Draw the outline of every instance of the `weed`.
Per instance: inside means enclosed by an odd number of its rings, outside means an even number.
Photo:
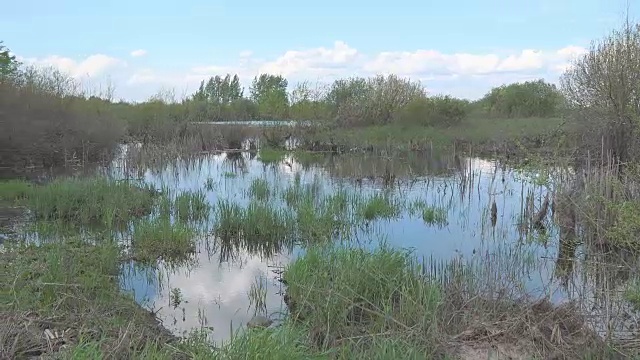
[[[264,179],[254,179],[251,184],[249,188],[249,194],[255,199],[262,201],[268,200],[271,194],[270,186],[268,182]]]
[[[191,220],[196,221],[207,218],[210,212],[210,205],[207,200],[204,192],[200,191],[194,192],[184,192],[178,195],[175,200],[175,204],[176,214],[181,221],[189,221]]]
[[[195,250],[194,231],[179,222],[172,224],[167,218],[158,218],[151,220],[144,220],[136,223],[133,234],[132,245],[135,259],[144,263],[149,263],[161,258],[168,261],[182,260],[191,255]]]
[[[362,218],[368,221],[371,221],[377,219],[389,219],[398,216],[400,212],[399,204],[393,200],[391,196],[387,194],[375,194],[359,206],[359,213]]]
[[[16,201],[25,199],[30,193],[32,188],[31,184],[25,181],[19,180],[9,180],[7,181],[0,181],[0,202],[4,201],[12,203],[16,202]]]
[[[258,157],[260,161],[267,164],[276,163],[283,161],[287,153],[285,150],[281,150],[270,148],[263,148],[259,150]]]
[[[43,186],[34,187],[26,201],[28,205],[38,219],[45,220],[63,221],[81,225],[88,225],[96,222],[108,227],[127,222],[135,218],[149,214],[152,209],[155,191],[149,185],[135,185],[129,182],[114,181],[103,178],[90,178],[86,179],[68,179],[58,180]]]
[[[288,285],[287,300],[293,319],[297,319],[310,329],[312,343],[319,348],[344,347],[360,352],[370,346],[371,342],[359,342],[360,336],[366,334],[374,338],[376,334],[404,334],[405,339],[421,349],[424,354],[429,352],[430,339],[433,339],[433,324],[440,297],[439,287],[423,280],[409,253],[396,251],[383,246],[370,253],[365,250],[331,246],[319,248],[315,247],[309,249],[304,256],[288,266],[284,274],[284,279]]]

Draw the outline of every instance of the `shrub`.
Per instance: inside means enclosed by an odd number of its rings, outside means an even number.
[[[563,74],[561,81],[561,88],[573,113],[573,122],[584,153],[599,156],[601,152],[610,153],[618,161],[623,163],[640,154],[640,145],[635,134],[640,116],[640,90],[638,86],[640,70],[640,24],[633,25],[627,22],[622,29],[615,31],[600,41],[593,44],[590,50],[575,62],[573,67]]]
[[[469,104],[468,101],[457,99],[450,96],[437,96],[429,98],[424,97],[415,99],[399,110],[396,117],[396,121],[401,124],[410,125],[439,126],[452,126],[460,124],[467,117]]]
[[[394,75],[385,76],[377,76],[369,79],[357,78],[335,81],[325,100],[332,106],[334,116],[341,125],[354,126],[382,124],[387,124],[392,122],[396,113],[413,100],[425,96],[424,89],[420,83],[400,78]]]
[[[99,160],[105,155],[111,154],[124,134],[125,126],[110,111],[108,101],[95,97],[88,98],[78,90],[78,84],[72,79],[57,71],[30,68],[21,71],[16,81],[0,82],[0,123],[3,130],[0,134],[0,157],[4,164],[15,166],[35,165],[52,166],[72,160],[80,162]]]
[[[563,97],[554,84],[550,84],[541,79],[536,81],[530,81],[505,85],[492,89],[489,93],[484,96],[482,100],[484,110],[495,116],[512,117],[549,117],[558,115],[560,108],[563,103]]]

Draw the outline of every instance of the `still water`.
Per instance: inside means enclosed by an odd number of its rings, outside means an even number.
[[[385,192],[406,203],[419,200],[446,211],[447,224],[427,224],[421,216],[404,209],[397,218],[373,220],[365,226],[354,229],[348,240],[351,245],[372,248],[383,242],[398,248],[411,249],[416,256],[434,263],[455,259],[476,260],[482,269],[491,267],[498,278],[510,273],[518,273],[528,294],[535,296],[548,295],[557,302],[567,298],[567,289],[554,274],[558,255],[557,246],[557,232],[551,222],[543,236],[522,233],[519,225],[526,195],[531,196],[538,207],[548,189],[540,185],[535,173],[523,173],[489,160],[443,155],[411,153],[401,157],[388,158],[363,155],[326,156],[302,163],[290,156],[275,163],[264,163],[254,155],[245,153],[232,155],[211,155],[187,161],[182,160],[138,172],[140,177],[159,188],[168,188],[175,192],[204,190],[207,199],[214,209],[219,200],[226,199],[245,206],[251,201],[247,191],[255,179],[265,179],[273,190],[281,193],[297,180],[302,184],[315,184],[324,196],[340,190],[362,197]],[[209,328],[212,341],[219,342],[229,338],[232,332],[245,325],[259,311],[248,295],[258,283],[265,292],[264,300],[267,314],[277,319],[287,312],[282,300],[283,285],[277,279],[279,271],[305,251],[302,246],[283,246],[277,249],[247,248],[239,244],[230,249],[223,246],[209,231],[200,239],[195,260],[185,265],[158,263],[158,267],[142,267],[132,263],[126,265],[122,281],[123,288],[134,293],[137,301],[154,310],[167,328],[180,336],[194,329]],[[122,163],[116,163],[112,170],[115,176],[123,176]],[[497,209],[497,216],[493,225],[490,210],[494,201]],[[280,200],[274,199],[276,206],[287,206]],[[518,260],[518,265],[509,264]]]

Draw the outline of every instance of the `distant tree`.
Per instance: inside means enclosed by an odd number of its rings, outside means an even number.
[[[260,115],[272,119],[283,119],[287,117],[289,102],[287,91],[288,82],[284,77],[279,75],[262,74],[254,78],[250,90],[251,99],[258,105]]]
[[[15,78],[18,74],[21,63],[17,61],[15,56],[10,54],[10,50],[5,46],[3,45],[3,41],[0,41],[0,82],[3,82],[7,79],[11,79]]]
[[[224,78],[218,75],[209,78],[208,81],[202,81],[199,88],[192,97],[194,100],[205,101],[216,104],[227,105],[235,101],[240,100],[243,96],[243,91],[241,87],[238,75],[234,75],[226,74]]]
[[[325,90],[318,85],[313,87],[306,81],[298,83],[289,96],[290,109],[289,107],[289,117],[294,120],[328,120],[331,116],[328,105],[325,99]]]
[[[530,81],[519,83],[515,83],[494,88],[481,99],[484,110],[493,115],[508,117],[549,117],[557,115],[564,100],[562,95],[555,85],[548,83],[541,79],[534,81]]]
[[[421,98],[425,96],[424,89],[420,83],[400,78],[394,75],[384,76],[380,75],[370,78],[352,78],[344,80],[338,80],[334,82],[327,96],[326,100],[332,109],[334,117],[340,124],[356,126],[360,125],[387,124],[393,122],[396,114],[399,110],[416,98]]]

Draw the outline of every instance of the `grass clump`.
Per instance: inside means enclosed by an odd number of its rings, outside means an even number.
[[[249,188],[249,193],[253,198],[261,201],[265,201],[269,199],[271,192],[269,184],[266,179],[254,179],[251,184]]]
[[[372,252],[365,250],[332,246],[310,248],[304,257],[298,259],[287,268],[284,274],[284,280],[288,285],[287,300],[293,318],[310,331],[312,344],[319,349],[338,348],[345,353],[360,353],[382,347],[392,350],[392,342],[382,340],[393,334],[392,339],[403,339],[424,355],[431,351],[430,342],[433,336],[435,310],[441,300],[439,287],[425,280],[421,275],[408,253],[381,246]],[[368,341],[358,341],[364,334]]]
[[[417,200],[410,204],[408,208],[409,212],[412,216],[419,214],[422,218],[425,224],[430,225],[434,225],[443,226],[448,223],[447,218],[448,214],[446,209],[441,207],[433,206],[428,204],[422,200]]]
[[[334,236],[346,232],[349,227],[344,212],[340,211],[340,207],[327,200],[323,201],[317,208],[310,199],[300,204],[299,204],[296,210],[296,219],[298,230],[298,238],[304,242],[319,242],[332,240]]]
[[[198,221],[207,218],[210,212],[210,206],[203,191],[197,191],[195,192],[184,192],[178,195],[175,200],[175,204],[176,214],[179,219],[183,221]]]
[[[321,194],[321,188],[320,183],[316,180],[309,184],[302,184],[299,176],[297,175],[294,180],[294,184],[289,187],[285,191],[282,196],[286,203],[290,207],[296,207],[300,204],[308,202],[313,202],[318,199]]]
[[[359,213],[362,218],[368,221],[379,219],[390,219],[396,217],[400,214],[400,206],[394,201],[390,195],[384,194],[376,194],[359,205]]]
[[[34,212],[37,219],[44,220],[63,221],[81,225],[98,224],[109,226],[125,223],[135,218],[149,214],[153,208],[155,191],[149,185],[137,185],[129,182],[115,181],[104,178],[91,178],[83,179],[72,178],[58,180],[46,185],[33,188],[28,197],[27,204]]]
[[[244,212],[243,227],[243,232],[245,239],[249,242],[258,242],[277,243],[282,242],[289,238],[292,231],[293,227],[289,214],[282,210],[275,209],[268,205],[252,201]]]
[[[251,330],[247,333],[235,336],[221,347],[218,358],[223,359],[296,359],[302,360],[311,359],[326,359],[326,355],[323,356],[311,348],[307,340],[308,334],[303,328],[296,327],[287,322],[276,329],[268,329],[264,330],[260,329]]]
[[[161,258],[168,261],[172,261],[181,260],[195,251],[194,231],[183,224],[178,222],[172,224],[168,218],[157,218],[152,220],[144,220],[136,224],[133,233],[132,245],[135,259],[144,263],[149,263]]]
[[[219,200],[216,210],[216,223],[215,234],[220,238],[229,241],[240,240],[243,234],[244,220],[244,209],[238,204],[225,199],[226,200]]]
[[[278,149],[268,148],[261,148],[258,153],[258,159],[264,163],[277,163],[281,162],[285,157],[288,151]]]
[[[425,223],[429,225],[447,225],[447,213],[444,209],[429,207],[422,209],[422,218]]]

